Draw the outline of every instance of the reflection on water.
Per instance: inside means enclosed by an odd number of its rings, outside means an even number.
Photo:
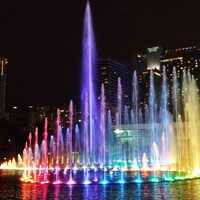
[[[106,199],[111,200],[118,199],[122,200],[131,199],[148,199],[146,200],[153,199],[189,199],[200,200],[200,179],[184,181],[156,183],[136,184],[130,184],[96,185],[75,185],[71,186],[65,185],[46,185],[23,183],[19,182],[17,176],[0,175],[0,199],[6,199],[39,200],[37,199],[44,200],[58,200],[62,199],[75,200],[79,199],[88,200],[97,200]]]

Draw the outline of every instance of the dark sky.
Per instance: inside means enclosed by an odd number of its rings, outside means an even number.
[[[41,1],[38,3],[35,1],[17,1],[1,3],[0,20],[0,55],[4,55],[8,57],[9,61],[8,72],[8,104],[62,104],[67,102],[71,98],[77,100],[80,81],[81,50],[82,24],[86,0],[66,0],[64,1],[55,1],[53,3]],[[97,47],[98,57],[109,57],[124,63],[129,62],[133,53],[144,48],[159,44],[166,48],[181,47],[198,43],[200,35],[200,25],[199,21],[200,17],[199,6],[191,1],[164,1],[114,0],[93,0],[91,3]]]

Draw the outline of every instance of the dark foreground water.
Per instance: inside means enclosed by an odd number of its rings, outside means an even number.
[[[4,172],[0,172],[0,200],[6,199],[7,200],[12,199],[37,200],[39,199],[44,200],[48,199],[49,200],[53,199],[54,200],[64,199],[71,200],[69,199],[76,200],[82,199],[87,200],[97,200],[106,199],[110,200],[143,199],[164,199],[168,200],[175,199],[183,199],[200,200],[200,179],[183,181],[157,183],[135,184],[123,184],[91,185],[83,186],[85,185],[75,185],[71,186],[63,185],[43,185],[37,184],[21,183],[19,180],[19,175],[15,173],[16,174],[9,174]]]

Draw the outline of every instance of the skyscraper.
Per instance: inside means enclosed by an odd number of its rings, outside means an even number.
[[[132,75],[130,69],[125,65],[111,59],[107,58],[108,59],[104,59],[98,60],[97,64],[98,74],[99,79],[98,82],[98,93],[100,94],[100,87],[103,82],[105,88],[105,92],[107,106],[112,110],[115,110],[117,107],[117,81],[120,76],[121,79],[123,95],[122,100],[124,105],[129,105],[130,96],[131,90],[130,86],[131,84],[130,80]]]
[[[2,57],[1,59],[0,57],[0,118],[5,118],[6,116],[6,68],[7,62],[8,64],[7,58]]]
[[[154,47],[148,48],[147,49],[147,70],[160,70],[160,60],[161,48],[157,46]]]
[[[153,71],[156,90],[159,90],[160,84],[163,68],[165,65],[167,80],[167,85],[168,95],[170,99],[172,95],[172,90],[173,68],[176,69],[178,84],[181,85],[184,70],[189,70],[194,77],[196,81],[198,88],[200,88],[200,48],[197,44],[196,46],[190,46],[182,48],[170,49],[163,49],[156,47],[148,48],[146,52],[144,53],[137,54],[134,60],[134,66],[136,70],[138,75],[138,79],[140,87],[140,104],[146,104],[148,99],[149,77],[150,70]],[[157,91],[158,97],[160,96],[159,91]],[[169,100],[169,105],[171,103]]]
[[[136,58],[135,59],[135,68],[137,72],[138,77],[139,89],[138,94],[139,92],[139,101],[141,106],[148,104],[149,94],[150,80],[150,76],[151,70],[154,77],[154,84],[156,92],[156,98],[157,100],[160,94],[161,73],[162,75],[161,68],[160,59],[162,50],[161,49],[160,47],[156,46],[155,47],[147,48],[146,53],[147,54],[137,54]]]
[[[161,60],[161,66],[166,66],[166,69],[168,80],[172,80],[173,74],[173,67],[175,67],[177,72],[177,77],[178,79],[182,79],[182,74],[183,70],[189,70],[194,77],[197,82],[197,83],[200,88],[200,78],[199,80],[200,72],[200,48],[197,46],[189,46],[191,47],[179,48],[175,49],[171,49],[165,50],[165,52],[164,56]]]

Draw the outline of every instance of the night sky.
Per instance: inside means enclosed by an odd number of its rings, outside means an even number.
[[[28,1],[16,1],[1,3],[0,20],[0,55],[8,57],[9,61],[8,69],[7,94],[7,101],[9,105],[50,104],[60,104],[67,103],[70,98],[77,100],[79,91],[80,77],[81,53],[82,22],[84,13],[85,4],[84,0],[66,0],[61,2],[57,0],[53,3],[41,1],[39,3]],[[98,57],[102,58],[109,57],[124,63],[130,63],[132,55],[136,52],[151,46],[159,44],[166,48],[181,47],[198,44],[200,35],[200,25],[199,21],[200,17],[199,6],[191,1],[187,1],[187,3],[174,1],[161,1],[157,2],[153,1],[115,0],[93,0],[91,3],[97,47]]]

